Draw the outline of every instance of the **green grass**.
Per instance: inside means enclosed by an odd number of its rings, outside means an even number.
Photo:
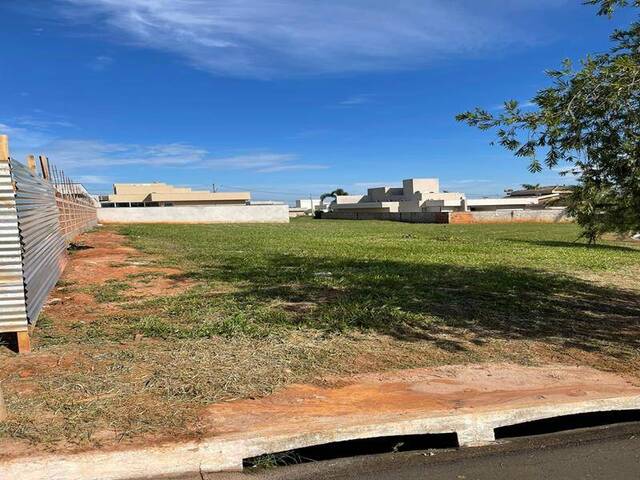
[[[132,287],[125,282],[117,280],[108,280],[101,284],[90,288],[90,291],[98,303],[109,303],[123,301],[124,299],[122,293]]]
[[[141,320],[136,327],[149,336],[197,337],[276,334],[283,329],[308,328],[324,332],[373,331],[405,340],[434,340],[432,334],[441,327],[466,328],[479,338],[488,337],[543,339],[594,349],[611,340],[628,348],[638,346],[627,327],[640,317],[637,292],[629,290],[640,265],[640,250],[631,244],[612,241],[594,248],[574,241],[580,233],[575,225],[416,225],[386,222],[315,221],[301,218],[288,225],[220,225],[204,226],[132,225],[121,229],[137,248],[162,258],[164,264],[181,268],[185,276],[200,283],[198,287],[176,297],[158,298],[146,303],[157,313]],[[612,283],[592,281],[599,276],[616,280]],[[456,339],[449,339],[450,348],[456,348]]]
[[[64,293],[92,293],[98,304],[71,305],[71,319],[53,310],[43,313],[34,332],[34,350],[26,365],[19,357],[0,351],[0,377],[11,417],[0,425],[0,438],[25,440],[52,449],[73,445],[110,445],[147,434],[169,440],[176,436],[201,435],[200,409],[212,402],[262,396],[291,383],[315,382],[324,385],[343,375],[449,364],[504,361],[525,364],[566,363],[592,366],[640,378],[640,250],[637,243],[610,241],[593,249],[577,242],[578,228],[572,225],[415,225],[387,222],[297,220],[288,225],[135,225],[118,228],[133,246],[153,255],[143,257],[155,266],[176,267],[180,273],[139,271],[122,280],[85,285],[66,282]],[[188,288],[180,293],[149,288],[122,295],[126,288],[151,287],[168,276],[177,282],[188,280]],[[281,457],[261,459],[264,464],[279,464]]]

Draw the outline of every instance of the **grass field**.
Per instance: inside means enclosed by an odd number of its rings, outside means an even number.
[[[528,364],[555,362],[591,365],[640,379],[640,249],[635,243],[611,240],[595,248],[574,242],[579,232],[574,225],[415,225],[386,222],[316,221],[298,218],[289,225],[137,225],[118,228],[131,245],[143,252],[151,265],[174,273],[148,272],[93,285],[63,284],[60,288],[93,297],[92,321],[67,322],[47,312],[35,332],[36,355],[60,358],[73,351],[77,359],[73,369],[58,365],[28,380],[38,386],[30,393],[19,393],[21,379],[7,372],[8,400],[16,414],[0,431],[3,437],[56,444],[62,441],[76,445],[108,443],[145,434],[202,433],[197,410],[210,402],[263,395],[292,382],[331,382],[330,376],[392,369],[468,362],[507,361]],[[133,295],[138,288],[164,275],[190,286],[173,295]],[[3,371],[9,372],[16,357],[3,355]],[[34,420],[34,408],[47,422]]]
[[[429,341],[440,327],[467,328],[479,338],[538,338],[590,348],[605,348],[610,340],[621,346],[627,321],[634,323],[639,314],[633,293],[621,291],[619,287],[633,285],[640,260],[640,251],[625,245],[608,244],[593,248],[572,242],[579,234],[572,225],[441,226],[370,222],[311,221],[299,220],[289,227],[269,226],[176,226],[134,226],[122,230],[138,248],[164,259],[165,264],[178,267],[202,286],[169,301],[157,300],[162,313],[148,318],[144,333],[153,336],[270,335],[282,328],[308,328],[324,332],[373,331],[400,339]],[[615,285],[594,281],[615,273]],[[458,349],[455,338],[439,345]],[[636,338],[627,338],[629,346],[637,347]]]

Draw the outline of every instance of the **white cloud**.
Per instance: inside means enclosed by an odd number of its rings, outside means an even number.
[[[51,159],[65,168],[129,165],[179,166],[190,168],[249,170],[266,173],[287,170],[301,170],[326,168],[322,165],[299,163],[295,154],[262,152],[231,156],[214,156],[206,149],[187,144],[179,143],[148,145],[113,143],[108,143],[97,140],[70,140],[55,140],[43,147]]]
[[[114,183],[113,179],[106,177],[98,175],[76,175],[73,180],[80,183],[88,185],[109,185]]]
[[[97,72],[100,72],[108,69],[113,64],[114,60],[112,57],[104,55],[99,55],[92,59],[87,65],[91,69]]]
[[[501,183],[494,180],[469,178],[471,179],[447,180],[442,180],[440,183],[440,187],[441,191],[458,192],[464,193],[472,198],[479,196],[502,196],[504,188]]]
[[[308,129],[300,131],[295,134],[288,137],[289,139],[298,140],[303,140],[310,139],[322,136],[328,134],[331,130],[318,128],[319,129]]]
[[[60,118],[50,119],[46,119],[38,118],[31,116],[22,116],[15,119],[15,123],[23,127],[30,127],[42,130],[58,127],[69,128],[75,127],[74,124],[66,120]]]
[[[353,95],[339,102],[339,105],[344,106],[354,106],[366,104],[372,102],[373,95],[359,94],[357,95]]]
[[[402,180],[396,180],[392,181],[382,181],[362,182],[358,182],[351,184],[352,186],[366,188],[372,188],[386,186],[398,186],[402,184]]]
[[[287,171],[317,170],[329,169],[329,165],[315,164],[282,164],[280,165],[276,165],[264,167],[258,170],[258,172],[265,173],[271,173]]]
[[[134,165],[177,166],[196,169],[239,170],[253,170],[260,173],[271,173],[285,171],[326,169],[327,165],[302,163],[296,154],[286,153],[258,152],[232,156],[214,156],[207,149],[182,143],[148,145],[104,142],[100,140],[68,139],[55,139],[48,134],[19,127],[13,127],[0,123],[0,133],[9,134],[11,151],[14,158],[21,158],[30,153],[45,154],[60,168],[71,169],[86,169],[98,167]]]
[[[49,142],[53,138],[50,134],[41,131],[18,126],[14,126],[3,123],[0,122],[0,134],[8,135],[10,151],[11,152],[28,150]],[[16,156],[13,152],[12,156]]]
[[[327,165],[320,164],[296,163],[299,159],[297,155],[293,154],[263,153],[253,153],[251,154],[239,155],[230,157],[210,158],[204,160],[201,166],[210,168],[221,169],[241,169],[254,170],[259,173],[271,173],[283,171],[304,170],[315,170],[328,168]]]
[[[449,185],[461,185],[478,184],[491,183],[492,181],[493,180],[479,179],[462,179],[460,180],[455,180],[447,181],[445,182]]]
[[[538,106],[534,103],[530,101],[518,101],[518,107],[522,109],[527,109],[536,107]],[[505,110],[505,103],[503,102],[504,103],[497,104],[491,107],[491,110]]]
[[[526,15],[517,16],[523,10],[551,8],[560,5],[565,0],[515,0],[506,5],[503,0],[468,1],[462,0],[400,0],[393,2],[385,0],[127,0],[57,0],[68,8],[60,9],[70,20],[104,28],[118,41],[177,54],[199,68],[221,74],[269,77],[293,74],[375,71],[422,66],[436,58],[459,54],[469,55],[520,44],[530,44],[546,37],[542,28],[530,28]]]
[[[74,125],[63,120],[45,120],[29,117],[22,117],[15,120],[19,127],[0,122],[0,134],[8,134],[12,158],[22,158],[28,154],[46,154],[58,167],[68,169],[84,169],[95,167],[134,165],[175,166],[196,169],[252,170],[261,173],[326,169],[328,165],[303,163],[296,154],[261,151],[229,156],[214,155],[208,149],[184,143],[146,144],[112,143],[94,139],[57,138],[50,130],[54,127],[68,127]]]

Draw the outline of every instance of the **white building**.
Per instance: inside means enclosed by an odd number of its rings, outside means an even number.
[[[535,191],[531,191],[530,195],[523,195],[521,190],[504,198],[492,198],[470,199],[462,192],[440,192],[438,178],[404,179],[402,187],[381,187],[369,188],[366,195],[358,195],[338,196],[331,206],[332,210],[338,212],[396,213],[409,212],[440,212],[485,211],[530,209],[541,209],[546,208],[548,202],[566,192],[547,192],[543,195],[537,195]]]
[[[307,199],[297,199],[295,202],[295,207],[293,208],[311,211],[315,210],[315,208],[321,204],[321,199],[305,198]]]

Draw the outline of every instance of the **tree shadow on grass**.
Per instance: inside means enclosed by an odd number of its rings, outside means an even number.
[[[594,284],[570,276],[545,272],[533,269],[491,265],[483,268],[440,264],[427,264],[392,261],[319,258],[274,255],[258,259],[253,263],[239,261],[207,266],[196,272],[190,272],[188,276],[204,282],[227,281],[240,285],[239,290],[228,294],[239,308],[251,309],[258,305],[284,304],[288,308],[297,302],[314,302],[315,308],[298,312],[289,318],[292,325],[301,324],[327,331],[363,330],[384,333],[406,341],[432,341],[444,348],[456,350],[462,348],[455,340],[444,340],[437,335],[445,328],[464,328],[474,334],[477,343],[492,339],[523,339],[548,341],[591,351],[599,351],[612,345],[618,353],[640,348],[640,297],[637,292]]]
[[[607,251],[630,252],[640,254],[640,248],[635,248],[631,246],[627,246],[603,244],[589,245],[587,243],[578,241],[571,242],[565,241],[541,240],[526,240],[522,239],[506,238],[504,241],[515,243],[521,243],[531,245],[546,247],[559,247],[566,248],[587,249]]]

